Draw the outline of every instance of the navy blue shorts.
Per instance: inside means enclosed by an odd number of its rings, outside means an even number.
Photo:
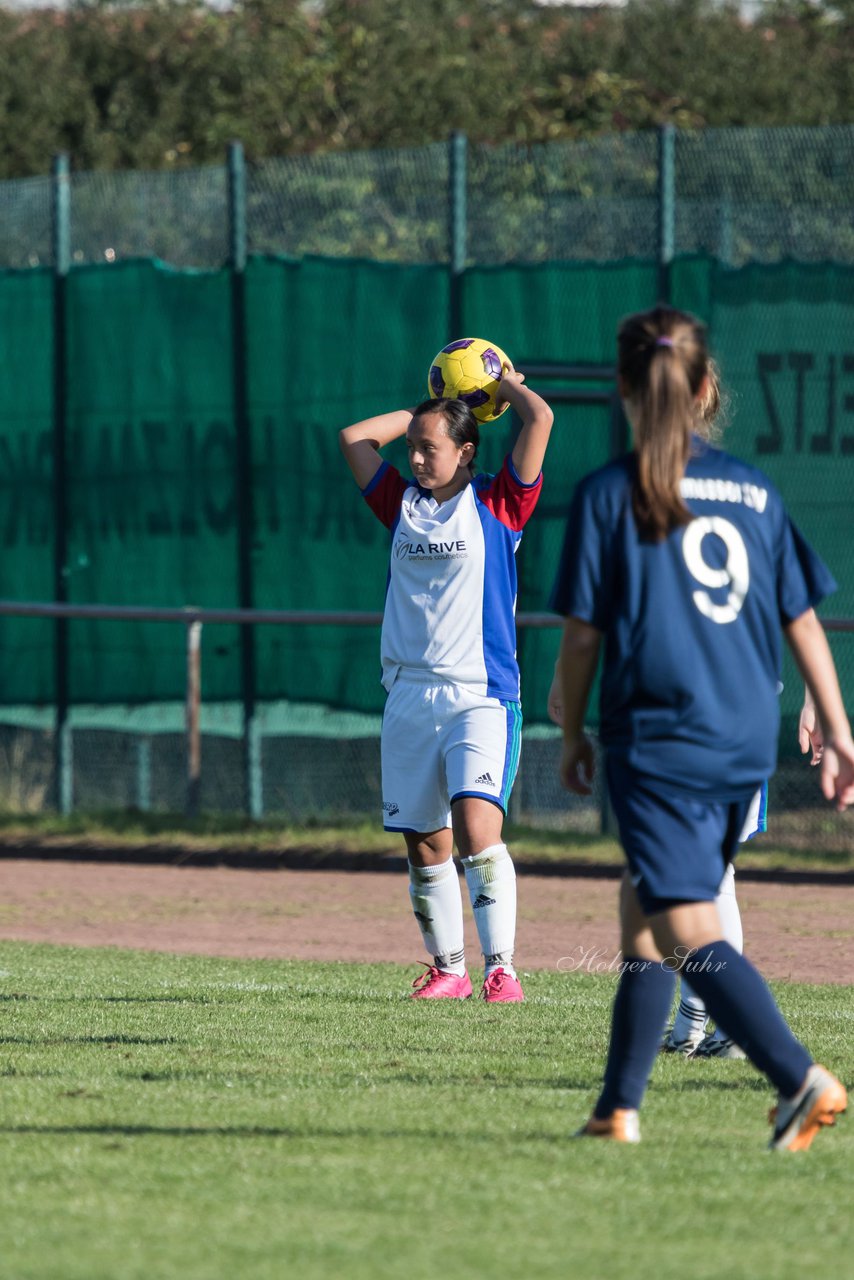
[[[606,774],[609,792],[631,878],[644,914],[653,915],[678,902],[715,901],[726,867],[733,859],[753,796],[737,801],[708,800],[677,792],[628,766],[615,752],[606,753]]]

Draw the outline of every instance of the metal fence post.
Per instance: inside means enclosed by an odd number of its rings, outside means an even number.
[[[187,783],[185,809],[187,818],[195,818],[199,814],[201,782],[201,744],[200,721],[201,681],[201,639],[202,623],[196,619],[188,624],[186,630],[186,643],[187,665],[185,718],[186,732]]]
[[[254,608],[253,560],[254,518],[251,428],[248,395],[245,269],[247,256],[246,172],[242,143],[234,141],[228,145],[228,181],[229,253],[231,288],[232,365],[236,461],[235,473],[237,522],[238,592],[240,609]],[[244,807],[250,819],[259,819],[263,812],[263,797],[260,744],[256,718],[256,679],[255,628],[249,623],[240,627],[241,690],[243,722]]]
[[[136,742],[136,788],[137,808],[143,813],[151,811],[152,778],[151,773],[152,751],[152,740],[149,734],[138,735]]]
[[[67,326],[66,287],[70,263],[70,168],[68,154],[61,153],[54,157],[51,175],[51,219],[53,274],[53,486],[52,500],[54,529],[53,550],[54,601],[62,605],[68,602],[67,453]],[[57,617],[54,627],[55,729],[54,738],[54,793],[56,806],[61,814],[70,814],[73,804],[72,736],[69,715],[69,619]]]
[[[725,266],[733,266],[734,252],[732,196],[727,191],[721,199],[720,210],[720,225],[718,251],[718,257]]]
[[[671,266],[675,251],[675,127],[671,124],[664,124],[659,127],[658,140],[658,199],[657,203],[658,217],[657,240],[658,275],[658,297],[660,302],[671,302]]]
[[[448,339],[453,340],[465,336],[463,332],[463,286],[467,252],[467,135],[461,131],[453,131],[449,139],[449,292]]]

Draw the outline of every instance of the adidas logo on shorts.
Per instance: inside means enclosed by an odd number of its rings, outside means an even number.
[[[484,785],[493,786],[495,785],[489,772],[486,772],[474,780],[476,785]]]

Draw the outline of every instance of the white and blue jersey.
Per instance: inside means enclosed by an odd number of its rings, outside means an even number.
[[[636,455],[626,455],[586,477],[577,488],[570,509],[561,565],[551,601],[557,613],[578,618],[606,634],[600,696],[600,738],[630,768],[677,789],[720,800],[748,798],[774,770],[779,722],[777,691],[781,664],[781,629],[836,589],[833,578],[788,517],[779,494],[761,471],[697,439],[682,482],[682,496],[695,518],[660,542],[640,538],[632,509],[632,488],[636,473]]]
[[[519,671],[516,655],[515,609],[517,590],[515,556],[524,526],[539,499],[542,477],[529,486],[520,480],[509,456],[497,475],[478,475],[455,496],[441,504],[412,480],[404,480],[395,468],[385,461],[362,493],[372,510],[391,531],[391,554],[381,644],[383,686],[389,691],[401,671],[430,673],[437,683],[451,683],[500,700],[519,700]]]

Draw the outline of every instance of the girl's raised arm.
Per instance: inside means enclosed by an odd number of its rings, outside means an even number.
[[[379,450],[385,445],[405,434],[413,415],[412,409],[399,409],[366,419],[342,429],[339,434],[340,447],[360,489],[366,489],[383,462]]]
[[[522,428],[516,441],[512,454],[513,465],[522,483],[530,485],[536,482],[540,474],[554,418],[551,408],[537,393],[523,385],[525,376],[511,369],[504,371],[500,384],[498,403],[506,400],[522,419]]]

